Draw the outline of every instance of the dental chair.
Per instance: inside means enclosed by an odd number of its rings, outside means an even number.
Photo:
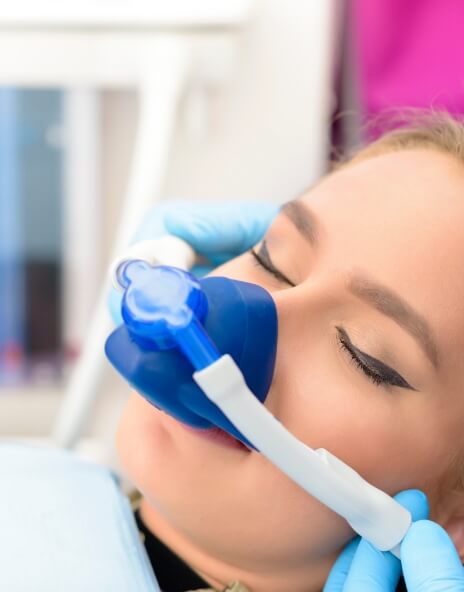
[[[121,250],[128,242],[144,212],[159,195],[176,120],[178,104],[195,73],[220,69],[218,52],[229,56],[231,38],[247,19],[251,1],[215,2],[200,0],[193,10],[190,2],[156,3],[137,1],[129,4],[108,2],[71,4],[46,0],[42,2],[20,2],[0,11],[1,53],[9,59],[0,61],[0,83],[21,86],[50,86],[105,89],[131,87],[139,92],[139,117],[131,171],[114,250]],[[159,588],[139,534],[128,499],[121,491],[117,479],[106,467],[82,460],[74,453],[63,449],[73,447],[83,435],[92,403],[97,397],[105,364],[103,345],[113,326],[105,307],[109,284],[105,283],[82,353],[70,380],[53,434],[53,440],[59,448],[39,448],[24,444],[0,443],[0,590],[11,592],[159,592]],[[213,34],[208,37],[194,34],[205,29]],[[66,59],[57,60],[57,55],[65,55]]]
[[[8,10],[0,10],[0,54],[8,58],[0,61],[0,83],[17,85],[113,88],[130,87],[139,91],[139,116],[131,171],[114,249],[115,255],[126,247],[143,214],[160,196],[171,141],[175,131],[179,104],[188,104],[186,97],[194,79],[214,88],[221,84],[235,50],[235,35],[249,19],[250,0],[226,1],[197,0],[194,10],[190,2],[155,3],[136,1],[127,6],[111,4],[110,13],[103,10],[104,3],[71,3],[69,10],[62,2],[43,0],[44,10],[40,2],[14,2]],[[128,500],[119,487],[117,478],[106,467],[83,460],[71,451],[82,436],[99,391],[106,362],[103,353],[104,343],[113,326],[105,307],[110,281],[102,286],[100,298],[79,360],[71,377],[54,430],[53,439],[58,448],[38,447],[20,443],[0,443],[0,590],[13,592],[159,592],[159,588],[139,534]],[[314,76],[330,72],[333,59],[331,47],[332,4],[322,0],[314,4],[315,15],[322,22],[320,38],[313,40]],[[320,124],[319,132],[312,130],[314,146],[323,135],[330,113],[330,89],[325,74],[312,85],[321,89],[317,98],[307,106]],[[324,161],[326,145],[322,142],[316,161]],[[196,27],[205,39],[195,38]],[[56,55],[67,55],[67,60],[57,60]]]
[[[160,592],[155,576],[139,535],[128,498],[121,491],[116,478],[105,467],[80,459],[69,451],[31,446],[26,444],[12,444],[2,443],[0,447],[0,590],[11,592]]]
[[[0,10],[1,54],[9,58],[0,60],[0,84],[20,86],[47,86],[107,89],[134,88],[139,95],[139,118],[128,185],[114,247],[114,254],[125,247],[146,210],[159,196],[179,107],[192,80],[208,85],[229,70],[228,64],[235,40],[235,34],[249,18],[250,0],[227,2],[196,1],[194,9],[190,2],[154,3],[138,0],[130,3],[96,2],[66,3],[52,0],[20,1]],[[0,443],[0,590],[11,592],[159,592],[159,588],[139,534],[128,499],[121,491],[116,477],[106,467],[82,460],[71,450],[82,438],[92,406],[101,388],[101,378],[105,369],[104,342],[113,327],[106,309],[109,282],[104,282],[83,350],[69,381],[63,404],[54,428],[53,441],[60,448],[40,447],[17,443]]]

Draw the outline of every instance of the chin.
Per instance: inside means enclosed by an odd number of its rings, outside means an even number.
[[[192,434],[175,420],[155,408],[137,394],[132,394],[119,424],[117,435],[117,450],[125,472],[149,503],[176,531],[201,548],[224,556],[242,564],[249,562],[249,549],[256,549],[255,560],[285,566],[292,560],[304,561],[323,557],[341,547],[353,534],[344,521],[303,491],[258,453],[224,448]]]

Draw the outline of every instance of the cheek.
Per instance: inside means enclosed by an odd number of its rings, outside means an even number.
[[[279,330],[278,351],[274,380],[265,405],[295,436],[313,448],[325,448],[358,471],[363,478],[391,494],[407,488],[418,487],[428,492],[443,479],[452,454],[449,425],[441,410],[437,409],[426,396],[422,397],[398,389],[390,393],[372,384],[343,358],[345,354],[338,350],[334,336],[329,335],[332,318],[326,318],[328,293],[318,299],[314,286],[310,296],[293,290],[277,290],[270,285],[265,287],[273,293],[279,313]],[[214,274],[262,284],[272,281],[253,265],[252,260],[246,254],[216,269]]]
[[[444,411],[437,408],[432,395],[424,393],[412,393],[398,389],[388,391],[371,383],[344,358],[332,336],[328,335],[328,324],[319,319],[306,326],[300,321],[296,323],[288,318],[279,323],[279,345],[275,376],[266,404],[278,419],[298,438],[313,448],[325,448],[351,466],[364,478],[376,486],[392,494],[406,488],[417,487],[430,491],[430,484],[438,483],[449,464],[451,455],[451,438]]]
[[[132,391],[119,423],[116,436],[116,446],[119,459],[127,476],[141,489],[150,489],[152,483],[156,483],[162,471],[159,467],[159,462],[163,460],[160,454],[158,459],[157,451],[169,447],[169,438],[167,433],[158,426],[157,412],[141,397]]]
[[[316,362],[313,370],[295,369],[293,378],[285,379],[277,376],[267,404],[283,424],[299,439],[314,449],[325,448],[357,471],[364,479],[392,495],[401,490],[415,487],[429,491],[431,486],[438,484],[450,460],[451,450],[445,443],[450,438],[428,410],[417,408],[404,409],[401,404],[382,400],[382,395],[376,402],[374,393],[371,401],[362,393],[324,373]]]

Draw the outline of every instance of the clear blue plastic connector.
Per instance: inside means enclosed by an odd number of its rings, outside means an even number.
[[[122,263],[116,273],[117,281],[125,291],[122,303],[122,317],[132,337],[147,349],[162,350],[178,347],[190,361],[196,370],[202,370],[220,358],[220,354],[201,324],[208,312],[207,300],[197,279],[191,274],[178,268],[165,266],[152,266],[143,260],[130,260]]]

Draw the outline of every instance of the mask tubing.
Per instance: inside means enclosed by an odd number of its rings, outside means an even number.
[[[324,449],[314,450],[298,440],[257,400],[247,386],[241,372],[231,357],[225,354],[217,362],[205,369],[194,373],[193,378],[209,399],[215,403],[243,435],[265,456],[282,471],[306,491],[345,519],[356,532],[382,551],[396,550],[412,522],[410,513],[390,496],[365,481],[357,472]]]
[[[220,354],[214,344],[196,317],[194,316],[191,322],[188,326],[178,330],[172,330],[172,336],[178,346],[197,371],[202,370],[206,368],[215,362],[220,358]]]

